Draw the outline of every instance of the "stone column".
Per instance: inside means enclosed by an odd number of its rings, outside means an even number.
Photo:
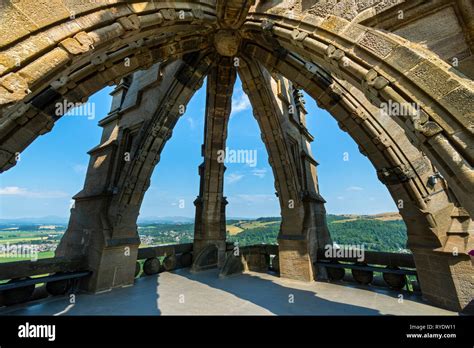
[[[122,152],[130,151],[131,137],[124,128],[120,129],[122,103],[130,87],[130,81],[122,81],[112,93],[113,97],[111,111],[99,124],[103,129],[101,143],[89,151],[90,160],[83,189],[73,197],[74,201],[69,222],[67,229],[54,255],[71,258],[82,257],[86,259],[88,267],[93,273],[91,277],[81,283],[81,288],[89,291],[96,292],[119,286],[133,284],[135,263],[140,242],[135,228],[131,229],[129,234],[114,239],[112,222],[108,214],[110,203],[117,191],[115,169],[123,166],[124,157]],[[128,142],[125,149],[118,144]]]
[[[202,149],[204,161],[199,167],[200,183],[199,195],[195,201],[196,209],[194,246],[195,261],[193,270],[197,271],[208,266],[206,262],[207,256],[201,259],[198,255],[209,245],[217,247],[217,266],[221,267],[224,261],[226,246],[226,232],[225,209],[227,202],[223,194],[223,183],[225,166],[222,160],[225,156],[225,151],[227,132],[227,127],[231,110],[232,94],[236,77],[236,72],[231,57],[220,57],[208,76],[204,143]],[[216,251],[211,248],[206,249],[211,253]]]
[[[438,226],[434,228],[441,228],[440,239],[429,240],[420,236],[409,233],[408,244],[413,254],[423,297],[438,306],[457,311],[474,314],[474,270],[469,255],[469,251],[474,249],[474,222],[463,208],[455,207],[450,210],[439,211],[437,215],[433,215],[435,219],[439,217],[441,221],[447,222],[447,226]]]
[[[262,133],[262,138],[269,154],[269,161],[275,177],[275,186],[280,202],[282,221],[278,237],[280,272],[281,277],[307,281],[313,281],[316,275],[314,264],[316,260],[317,248],[331,242],[326,223],[324,200],[320,195],[317,180],[316,162],[312,157],[310,143],[313,139],[307,130],[305,122],[306,112],[302,98],[288,80],[279,75],[272,75],[258,63],[250,59],[244,59],[244,64],[238,69],[245,91],[249,96],[254,112]]]
[[[81,283],[83,289],[94,292],[133,284],[135,268],[140,241],[137,230],[137,220],[144,195],[149,186],[153,169],[159,160],[162,149],[171,136],[173,128],[193,94],[202,84],[212,60],[208,54],[200,55],[191,54],[167,65],[162,69],[158,64],[146,71],[136,73],[130,86],[121,85],[113,92],[114,96],[111,113],[99,123],[104,129],[100,145],[90,151],[91,158],[83,190],[74,197],[76,203],[72,209],[68,227],[56,251],[56,256],[77,257],[85,257],[89,269],[93,272],[91,277]]]

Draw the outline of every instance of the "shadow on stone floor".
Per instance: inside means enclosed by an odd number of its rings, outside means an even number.
[[[140,287],[133,286],[115,289],[101,293],[93,294],[80,293],[76,295],[74,307],[70,305],[69,296],[63,296],[51,297],[44,299],[10,307],[6,307],[0,308],[0,315],[108,315],[160,315],[161,313],[157,304],[159,296],[157,292],[157,276],[151,276],[149,277],[142,277],[136,280]]]
[[[176,274],[185,278],[205,284],[213,288],[227,292],[241,299],[246,300],[258,306],[266,309],[270,312],[277,315],[380,315],[381,313],[377,310],[360,306],[339,302],[331,301],[318,297],[316,292],[286,287],[271,280],[263,279],[257,276],[250,274],[243,274],[224,278],[220,278],[216,276],[210,276],[204,277],[202,273],[193,274],[188,272],[176,272]],[[290,303],[291,295],[295,303]],[[342,297],[340,301],[345,301]]]
[[[0,315],[140,315],[197,315],[201,314],[206,315],[247,315],[266,314],[289,315],[380,315],[385,313],[400,314],[444,314],[426,304],[416,298],[408,298],[405,307],[398,307],[396,291],[374,289],[355,285],[331,283],[314,283],[310,284],[290,281],[283,281],[275,276],[255,273],[248,273],[220,279],[216,269],[193,274],[187,269],[181,269],[173,272],[138,278],[134,286],[116,289],[98,294],[76,294],[76,305],[70,306],[68,296],[52,297],[15,306],[0,308]],[[186,298],[191,300],[191,306],[181,306],[178,302],[179,292],[187,292]],[[294,304],[289,300],[294,298]]]

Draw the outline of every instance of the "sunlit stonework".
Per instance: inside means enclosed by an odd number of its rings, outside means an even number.
[[[264,269],[268,266],[266,246],[248,251],[245,257],[235,256],[225,238],[224,164],[217,160],[219,150],[225,149],[233,88],[238,75],[251,102],[272,166],[282,219],[276,252],[280,277],[308,281],[327,276],[323,267],[318,267],[319,250],[331,242],[325,219],[325,201],[319,192],[316,166],[310,146],[313,139],[306,128],[306,110],[300,93],[303,89],[320,107],[327,110],[358,144],[361,152],[368,157],[399,208],[408,229],[408,248],[412,251],[423,295],[431,304],[457,311],[467,309],[473,298],[474,272],[468,252],[474,248],[474,81],[474,4],[468,0],[425,1],[393,0],[254,0],[145,1],[138,3],[115,1],[19,1],[4,1],[0,7],[0,170],[13,170],[19,154],[38,137],[52,130],[58,118],[57,105],[82,102],[106,85],[115,85],[111,112],[99,122],[103,130],[101,143],[89,151],[91,158],[84,187],[76,196],[67,230],[55,254],[93,273],[81,282],[81,288],[94,292],[134,283],[139,242],[136,221],[154,167],[158,164],[161,152],[191,97],[207,77],[206,131],[199,174],[201,178],[199,195],[195,201],[196,211],[192,272],[218,266],[224,275],[247,269]],[[386,103],[411,106],[403,116],[386,111]],[[177,249],[170,246],[166,268],[175,268]],[[8,271],[11,278],[26,276],[13,268]]]

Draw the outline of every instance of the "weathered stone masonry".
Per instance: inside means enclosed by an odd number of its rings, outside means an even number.
[[[83,190],[76,195],[68,229],[58,249],[57,256],[85,256],[93,275],[81,286],[93,292],[132,283],[139,240],[135,227],[138,213],[153,170],[175,125],[193,94],[208,77],[205,140],[203,146],[204,161],[199,170],[201,181],[196,207],[195,255],[208,249],[205,259],[222,266],[225,255],[225,198],[223,190],[224,165],[216,160],[216,151],[224,149],[234,81],[239,74],[259,124],[275,178],[275,189],[281,205],[282,223],[278,240],[281,277],[310,281],[317,275],[315,250],[331,240],[325,222],[324,200],[319,193],[315,162],[310,149],[311,136],[306,129],[306,111],[298,92],[303,90],[338,121],[341,129],[349,133],[372,163],[398,205],[408,229],[408,247],[413,251],[423,295],[439,306],[461,311],[473,301],[474,271],[467,252],[474,248],[474,81],[474,6],[471,0],[342,0],[224,1],[206,0],[176,2],[158,1],[92,1],[58,0],[34,2],[19,0],[0,3],[0,171],[12,169],[23,150],[39,136],[51,131],[58,118],[57,103],[86,101],[89,96],[108,85],[116,85],[111,112],[99,124],[104,129],[100,144],[89,152],[91,158]],[[380,112],[385,102],[415,107],[416,117],[387,115]]]

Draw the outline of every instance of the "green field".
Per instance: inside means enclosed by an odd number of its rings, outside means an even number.
[[[337,215],[327,215],[327,224],[333,241],[339,244],[364,245],[366,250],[397,252],[406,252],[406,227],[403,221],[393,214],[381,215],[375,216]],[[266,218],[239,220],[228,220],[226,228],[227,232],[227,241],[232,242],[238,242],[241,246],[257,244],[277,244],[277,237],[279,232],[281,220],[278,216]],[[142,242],[141,247],[165,244],[171,244],[192,243],[194,235],[194,223],[147,223],[138,225],[138,231]],[[49,251],[39,252],[38,258],[48,258],[54,256],[54,249],[62,235],[62,231],[49,231],[39,230],[37,225],[25,225],[16,230],[6,229],[10,226],[0,226],[0,245],[21,243],[39,245],[45,244]],[[25,260],[25,258],[12,258],[0,257],[0,263]]]
[[[372,217],[368,216],[351,216],[327,215],[327,225],[333,241],[339,244],[364,245],[366,250],[395,252],[406,251],[406,227],[402,219],[392,219],[388,220],[383,216]],[[237,242],[241,245],[264,244],[277,244],[277,237],[280,226],[280,218],[263,218],[252,221],[233,221],[228,224],[227,231],[228,229],[227,239],[232,242]],[[243,230],[238,233],[230,233],[231,229],[229,227],[236,226]]]
[[[6,263],[10,262],[21,261],[30,260],[29,258],[25,258],[19,257],[13,258],[7,257],[9,258],[1,257],[0,258],[0,263]],[[54,252],[52,251],[48,251],[46,252],[42,252],[38,253],[38,259],[50,258],[54,257]]]
[[[12,244],[16,243],[27,242],[43,240],[46,237],[38,237],[34,236],[30,237],[25,237],[21,236],[23,237],[5,238],[0,239],[0,242],[4,244],[8,243]]]
[[[20,261],[31,260],[31,257],[19,256],[14,256],[11,248],[9,253],[6,249],[21,245],[23,246],[30,245],[43,251],[38,252],[37,258],[40,259],[54,257],[54,250],[63,234],[64,226],[60,226],[55,230],[41,228],[42,225],[34,224],[13,226],[4,224],[5,225],[0,225],[0,263],[4,263]]]

